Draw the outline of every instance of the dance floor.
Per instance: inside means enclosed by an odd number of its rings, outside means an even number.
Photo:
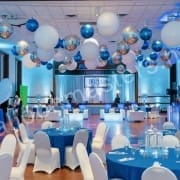
[[[106,122],[107,125],[109,129],[107,136],[105,149],[107,153],[110,149],[110,144],[112,137],[116,134],[122,134],[127,135],[130,140],[131,144],[135,146],[138,144],[138,140],[139,140],[143,139],[145,130],[150,127],[151,123],[152,124],[157,128],[162,130],[162,125],[164,122],[166,118],[166,114],[161,114],[161,116],[157,119],[146,119],[142,122],[129,122],[125,120],[124,120],[120,122],[109,122],[111,121]],[[83,180],[82,175],[80,169],[81,168],[77,168],[74,172],[68,168],[62,168],[58,170],[56,170],[53,174],[49,175],[45,173],[38,172],[34,173],[32,171],[33,166],[28,164],[28,168],[26,170],[25,176],[25,180],[48,180],[53,179],[53,180],[57,179],[68,180]],[[93,130],[93,134],[95,133],[97,125],[100,121],[99,116],[97,115],[91,115],[88,120],[84,120],[83,122],[83,126],[85,127]],[[27,120],[23,121],[27,124],[29,135],[32,136],[34,131],[35,130],[41,127],[41,123],[44,121],[41,119],[37,119],[33,121],[31,120]],[[59,126],[58,122],[54,122],[55,126],[57,127]]]

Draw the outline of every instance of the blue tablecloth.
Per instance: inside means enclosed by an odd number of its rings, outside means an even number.
[[[47,133],[50,139],[51,145],[52,147],[56,147],[59,148],[60,156],[61,167],[62,166],[64,166],[65,160],[65,150],[66,146],[72,146],[73,142],[74,136],[78,129],[74,129],[63,131],[57,128],[53,128],[49,129],[42,130],[45,131]],[[92,152],[91,151],[92,135],[92,130],[88,130],[89,134],[87,148],[88,153]]]
[[[4,113],[2,109],[0,109],[0,121],[3,121],[4,123],[4,114],[2,113]]]
[[[144,170],[149,167],[152,166],[155,161],[157,161],[162,164],[161,165],[170,169],[174,172],[177,177],[178,180],[180,180],[180,160],[179,158],[178,162],[175,156],[175,152],[173,149],[169,149],[169,155],[168,159],[162,158],[157,158],[147,157],[145,158],[138,152],[133,156],[134,160],[124,161],[125,162],[118,161],[121,159],[125,157],[132,157],[130,149],[119,149],[116,151],[121,152],[121,153],[112,153],[110,152],[106,154],[108,178],[121,178],[124,180],[141,180],[141,176]],[[122,151],[123,152],[127,152],[127,154],[122,154]]]

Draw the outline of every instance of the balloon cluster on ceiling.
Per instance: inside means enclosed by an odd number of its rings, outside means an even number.
[[[12,47],[12,53],[16,56],[22,56],[24,66],[31,68],[46,64],[47,69],[49,70],[53,68],[52,59],[59,63],[58,69],[60,73],[64,73],[67,70],[72,71],[78,69],[95,69],[98,67],[107,67],[110,65],[116,66],[117,73],[123,73],[127,71],[133,73],[137,71],[137,65],[139,64],[145,67],[151,66],[155,66],[159,64],[163,64],[167,67],[171,67],[174,62],[172,55],[172,49],[180,45],[180,21],[172,21],[165,24],[161,31],[161,39],[152,40],[153,33],[151,29],[145,26],[140,31],[130,26],[123,29],[121,39],[116,45],[115,52],[111,55],[106,44],[101,44],[93,37],[94,33],[94,28],[89,24],[82,25],[80,29],[80,33],[83,39],[82,43],[79,36],[73,35],[68,35],[62,39],[60,38],[57,30],[53,27],[46,24],[40,25],[36,19],[32,18],[26,22],[26,29],[34,34],[34,41],[37,47],[36,52],[29,52],[29,44],[25,41],[19,41]],[[100,15],[97,20],[97,29],[100,34],[105,37],[110,37],[117,33],[120,27],[119,17],[115,14],[110,12],[105,12]],[[0,25],[0,38],[6,39],[10,37],[13,32],[13,27],[3,22]],[[71,52],[75,52],[74,56]]]

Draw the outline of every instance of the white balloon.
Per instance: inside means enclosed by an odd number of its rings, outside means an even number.
[[[95,43],[99,48],[99,42],[94,38],[87,38],[89,39],[85,39],[83,43],[84,44],[90,42]]]
[[[36,67],[36,63],[33,62],[30,57],[31,54],[29,53],[24,56],[23,57],[23,61],[22,62],[24,66],[28,68],[32,68]]]
[[[97,59],[97,58],[99,55],[99,46],[97,46],[97,44],[93,42],[90,41],[90,42],[83,43],[81,47],[80,52],[83,58],[83,59],[88,60],[86,59],[91,60]]]
[[[175,47],[180,45],[180,21],[170,21],[172,22],[168,22],[167,25],[166,23],[161,32],[161,39],[163,42],[165,44],[170,47]]]
[[[67,69],[66,70],[66,65],[62,64],[61,63],[58,67],[59,72],[61,73],[65,73]]]
[[[63,49],[57,49],[59,50],[55,53],[54,58],[54,59],[57,63],[58,62],[64,61],[63,60],[65,57],[65,53]]]
[[[10,98],[10,97],[12,93],[12,82],[7,78],[3,79],[0,81],[0,90],[1,88],[0,95],[0,104],[1,104]]]
[[[77,62],[73,61],[72,62],[72,63],[68,65],[66,65],[67,70],[70,70],[71,71],[76,69],[77,67]]]
[[[52,59],[54,55],[54,50],[47,50],[49,51],[39,48],[37,50],[37,55],[41,61],[42,61],[46,62]]]
[[[84,65],[85,63],[86,68],[92,70],[96,69],[97,65],[97,61],[95,60],[93,61],[85,60]]]
[[[122,56],[122,62],[126,65],[132,64],[132,65],[136,64],[135,57],[136,57],[134,52],[131,50],[130,50],[128,54]]]
[[[114,13],[110,12],[107,12],[103,13],[98,17],[97,22],[97,28],[100,34],[106,36],[111,36],[115,34],[118,30],[120,25],[118,16]]]
[[[42,25],[35,31],[34,38],[35,42],[39,48],[41,48],[47,50],[53,49],[57,44],[59,39],[59,36],[57,30],[53,27],[49,25]]]

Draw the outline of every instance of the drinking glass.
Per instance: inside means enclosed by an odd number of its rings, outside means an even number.
[[[175,153],[176,159],[180,159],[180,146],[176,146],[178,147],[175,147]]]

